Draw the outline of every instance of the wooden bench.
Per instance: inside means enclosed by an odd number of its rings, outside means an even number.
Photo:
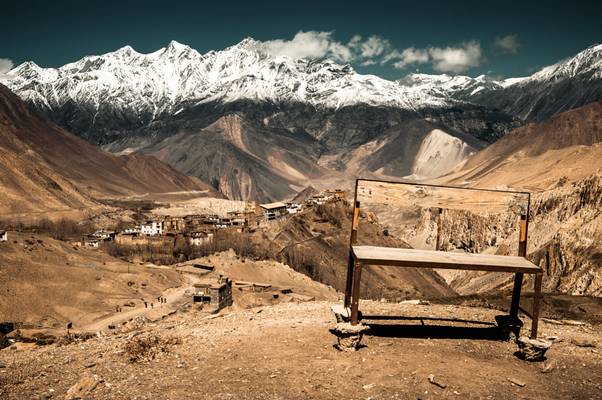
[[[524,197],[527,202],[526,207],[518,208],[520,217],[520,224],[518,256],[511,256],[452,252],[357,245],[360,202],[358,198],[358,186],[363,182],[371,183],[374,190],[382,188],[388,191],[386,199],[390,201],[394,196],[390,193],[394,185],[412,185],[430,189],[475,190],[447,186],[423,185],[401,182],[383,182],[379,187],[372,184],[379,181],[357,179],[351,233],[349,258],[344,307],[350,309],[352,325],[357,325],[359,317],[360,282],[363,265],[381,265],[401,267],[451,269],[514,273],[515,278],[510,311],[510,323],[521,323],[518,319],[518,313],[523,277],[525,273],[535,275],[531,337],[536,338],[537,334],[542,278],[543,269],[525,259],[527,242],[529,196]],[[445,195],[446,205],[453,205],[457,206],[461,204],[457,197]],[[487,192],[508,193],[513,197],[518,192],[485,191]],[[505,198],[498,206],[512,204]],[[432,207],[433,203],[420,199],[422,203]],[[485,205],[496,205],[490,197],[489,201]],[[470,192],[471,196],[478,196],[478,193]],[[424,190],[418,191],[423,198]]]

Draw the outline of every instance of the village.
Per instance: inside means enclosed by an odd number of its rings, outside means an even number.
[[[154,216],[137,225],[118,230],[101,229],[82,238],[77,244],[85,247],[97,249],[102,247],[104,243],[113,242],[122,245],[135,245],[158,244],[172,241],[177,237],[184,237],[189,246],[199,246],[213,242],[216,231],[233,232],[253,232],[258,229],[268,229],[272,223],[303,212],[314,207],[327,203],[342,201],[346,199],[346,191],[339,189],[328,189],[311,196],[302,202],[279,202],[260,204],[253,202],[245,202],[243,209],[235,211],[229,211],[222,215],[214,214],[193,214],[181,216],[164,215],[160,216]],[[7,233],[3,236],[7,241]]]

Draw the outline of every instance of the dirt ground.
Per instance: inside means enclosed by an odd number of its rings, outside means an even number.
[[[334,348],[335,338],[327,330],[335,324],[329,302],[288,303],[236,311],[226,310],[216,316],[208,316],[191,308],[154,323],[143,325],[139,330],[101,337],[62,346],[12,346],[0,351],[0,395],[4,399],[65,398],[66,393],[79,382],[80,395],[85,398],[102,399],[176,399],[199,398],[224,399],[357,399],[435,399],[439,398],[468,399],[600,399],[602,391],[601,325],[561,325],[541,322],[541,337],[555,339],[545,362],[528,363],[515,358],[516,344],[496,339],[491,324],[499,311],[472,307],[365,302],[360,305],[365,315],[395,315],[423,318],[392,321],[365,319],[372,329],[363,340],[364,347],[354,353],[340,352]],[[131,361],[133,344],[137,339],[155,337],[163,345],[155,347],[156,354],[140,361]],[[432,384],[427,378],[431,374],[445,389]]]

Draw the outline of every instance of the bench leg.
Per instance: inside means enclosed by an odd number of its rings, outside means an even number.
[[[359,318],[359,303],[360,285],[362,265],[356,262],[353,275],[352,291],[351,306],[351,325],[357,325]]]
[[[355,258],[351,250],[349,252],[348,265],[345,290],[344,307],[346,308],[350,307],[351,303],[352,289],[353,278],[355,262]]]
[[[534,291],[533,300],[532,323],[531,332],[531,339],[537,339],[538,324],[540,308],[541,292],[542,280],[543,274],[538,272],[535,277]]]
[[[510,307],[509,320],[510,324],[513,324],[519,321],[518,315],[523,278],[523,273],[516,273],[515,276],[514,284],[511,303]]]

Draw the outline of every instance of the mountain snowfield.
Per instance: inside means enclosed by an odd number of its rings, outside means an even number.
[[[58,68],[43,68],[30,61],[19,65],[0,80],[39,113],[80,136],[111,151],[129,153],[135,151],[156,156],[183,172],[217,184],[222,192],[237,198],[281,199],[298,191],[301,176],[314,180],[329,173],[354,174],[358,171],[368,174],[430,178],[443,174],[484,146],[525,122],[544,120],[558,113],[602,99],[602,45],[591,46],[573,57],[543,69],[529,77],[496,80],[484,75],[474,78],[466,76],[411,74],[397,82],[358,73],[351,67],[328,60],[293,59],[269,54],[262,42],[248,38],[232,47],[203,54],[175,41],[152,53],[142,55],[129,46],[103,55],[86,57]],[[241,130],[224,125],[233,115],[242,118]],[[380,143],[374,153],[357,158],[371,143]]]
[[[62,102],[73,101],[92,107],[102,108],[104,104],[116,104],[141,114],[150,113],[153,118],[165,113],[179,113],[183,107],[204,102],[231,102],[243,99],[273,102],[302,102],[318,107],[338,108],[358,103],[413,109],[427,106],[436,107],[453,105],[456,101],[428,94],[419,88],[408,87],[371,75],[359,75],[348,65],[339,65],[328,60],[319,62],[301,59],[295,60],[285,57],[272,57],[264,49],[261,42],[246,38],[238,44],[221,51],[211,51],[203,55],[188,46],[173,41],[166,47],[149,54],[140,54],[130,46],[99,56],[90,56],[58,68],[41,68],[31,61],[20,65],[9,72],[10,78],[3,82],[26,101],[42,104],[50,108],[60,106]]]

